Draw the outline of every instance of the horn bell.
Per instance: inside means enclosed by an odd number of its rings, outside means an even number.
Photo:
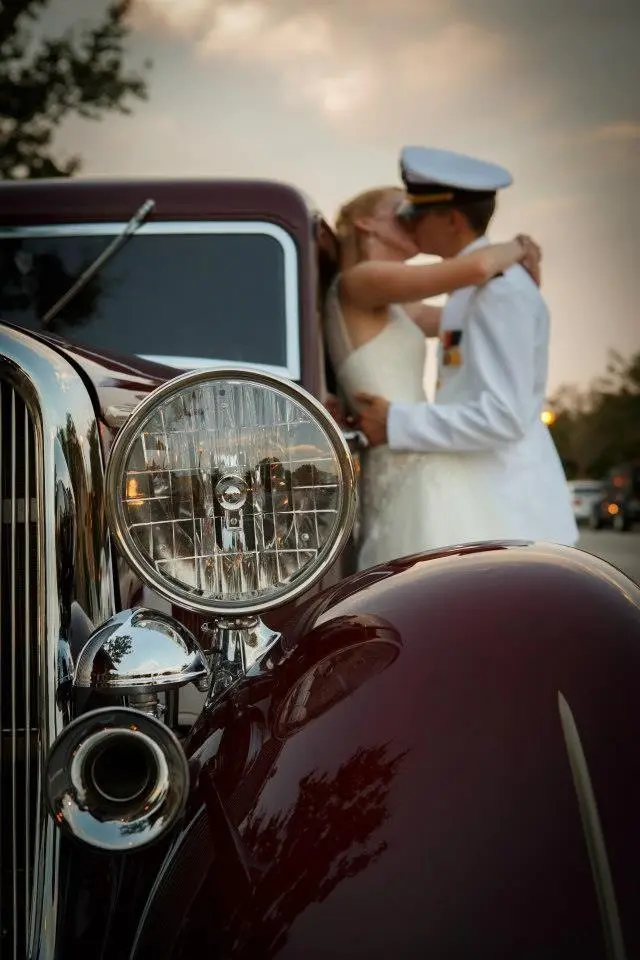
[[[169,728],[151,716],[129,708],[108,707],[84,714],[66,727],[51,747],[45,767],[46,794],[52,817],[62,830],[88,845],[113,852],[132,851],[149,845],[168,832],[177,822],[183,813],[189,792],[189,771],[186,757],[178,740]]]

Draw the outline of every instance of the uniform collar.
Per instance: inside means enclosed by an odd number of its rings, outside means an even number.
[[[480,237],[473,241],[460,251],[457,256],[465,255],[483,247],[490,245],[490,241],[487,235]]]

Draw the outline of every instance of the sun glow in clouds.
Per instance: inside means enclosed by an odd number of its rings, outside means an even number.
[[[224,3],[216,8],[212,23],[204,38],[198,45],[198,52],[207,55],[220,54],[251,62],[266,62],[281,66],[287,63],[310,57],[327,55],[331,49],[332,38],[328,23],[315,13],[308,13],[275,22],[269,15],[267,5],[259,2],[247,2],[238,4]]]
[[[142,27],[146,21],[192,39],[195,54],[202,59],[223,58],[253,66],[262,66],[278,78],[285,101],[293,102],[310,102],[328,118],[340,118],[369,101],[375,89],[374,74],[367,58],[358,57],[341,42],[329,20],[314,10],[287,15],[275,5],[257,0],[210,2],[206,0],[139,0],[138,18]]]
[[[321,77],[314,81],[309,81],[302,91],[309,98],[316,101],[325,114],[339,116],[350,112],[370,99],[374,86],[374,79],[370,70],[366,68],[355,68],[340,75]]]
[[[194,28],[198,28],[210,16],[212,8],[210,0],[137,0],[133,8],[132,18],[135,26],[144,28],[147,24],[160,25],[170,32],[185,36],[189,36]]]
[[[234,52],[241,55],[245,51],[247,42],[254,44],[267,25],[267,11],[265,5],[259,2],[247,2],[245,3],[222,3],[214,10],[212,22],[203,39],[198,45],[198,50],[203,53],[218,53]]]

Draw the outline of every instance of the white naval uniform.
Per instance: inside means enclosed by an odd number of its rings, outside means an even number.
[[[440,331],[439,383],[434,403],[392,403],[387,425],[389,447],[396,451],[432,452],[441,451],[456,452],[473,459],[473,468],[495,494],[494,513],[500,517],[500,528],[495,531],[495,539],[545,540],[572,546],[579,538],[563,469],[548,428],[540,420],[545,397],[548,364],[549,312],[537,287],[522,266],[516,265],[482,287],[465,288],[452,294],[443,312]],[[466,247],[465,253],[489,243],[485,237]]]

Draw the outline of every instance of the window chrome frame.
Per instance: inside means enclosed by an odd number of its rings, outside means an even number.
[[[132,237],[160,235],[260,235],[270,237],[279,243],[284,255],[286,361],[284,366],[231,360],[215,357],[187,357],[176,355],[134,354],[140,358],[184,370],[204,369],[216,366],[249,368],[301,381],[300,323],[298,251],[293,237],[283,228],[266,220],[234,221],[187,220],[171,221],[165,220],[142,224]],[[10,227],[0,227],[0,239],[25,237],[38,238],[97,236],[114,237],[127,227],[124,221],[103,221],[99,222]]]

